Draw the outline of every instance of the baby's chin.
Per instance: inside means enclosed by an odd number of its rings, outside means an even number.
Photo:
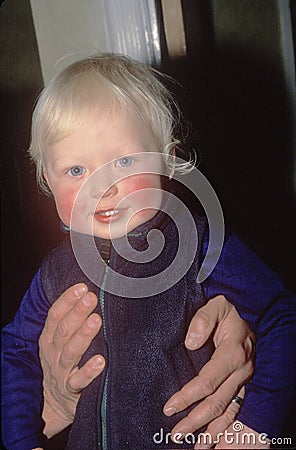
[[[74,232],[86,235],[97,238],[104,239],[108,239],[112,240],[121,238],[127,235],[134,230],[137,226],[117,226],[119,225],[113,226],[97,227],[95,223],[93,227],[87,226],[72,226],[68,228],[73,232]]]

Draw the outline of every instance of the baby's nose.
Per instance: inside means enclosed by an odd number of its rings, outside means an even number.
[[[93,183],[90,190],[90,194],[93,198],[98,199],[101,197],[110,197],[115,195],[118,191],[116,183],[110,185],[110,181],[109,183],[95,182],[97,183]]]

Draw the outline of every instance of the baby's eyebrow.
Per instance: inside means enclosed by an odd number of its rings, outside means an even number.
[[[74,166],[81,166],[82,164],[76,160],[72,160],[61,158],[59,158],[50,162],[50,167],[51,165],[52,170],[56,171],[57,170],[62,170],[70,168]]]
[[[145,149],[136,147],[138,148],[124,147],[126,148],[120,148],[113,152],[114,158],[115,159],[119,157],[126,156],[138,153],[142,153],[146,151]]]

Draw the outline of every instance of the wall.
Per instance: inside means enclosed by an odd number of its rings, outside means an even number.
[[[52,0],[48,1],[40,0],[31,0],[31,6],[39,52],[43,77],[45,84],[54,76],[56,72],[78,59],[100,51],[105,51],[106,47],[106,42],[103,6],[101,0],[87,0],[82,3],[81,0]]]

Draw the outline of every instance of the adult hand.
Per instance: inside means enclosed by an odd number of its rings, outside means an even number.
[[[185,342],[186,347],[191,350],[196,350],[204,344],[213,332],[214,343],[216,348],[211,359],[200,371],[198,375],[188,383],[178,392],[173,395],[164,406],[164,413],[168,416],[185,409],[197,401],[201,401],[189,414],[176,425],[171,432],[172,438],[178,434],[183,435],[192,433],[208,423],[207,431],[214,436],[223,431],[233,422],[239,410],[239,405],[231,400],[237,395],[241,388],[252,376],[254,367],[253,355],[254,345],[254,335],[249,328],[247,323],[241,319],[233,305],[228,302],[225,297],[220,295],[210,300],[203,308],[199,309],[191,321]]]
[[[45,423],[44,434],[49,438],[61,431],[73,422],[77,404],[81,394],[81,390],[91,383],[104,369],[105,361],[101,355],[95,355],[79,369],[78,364],[81,358],[100,329],[102,324],[100,316],[93,312],[97,304],[97,298],[95,294],[89,292],[85,284],[81,283],[71,287],[62,294],[49,310],[47,319],[39,341],[40,357],[43,374],[44,406],[42,417]]]

